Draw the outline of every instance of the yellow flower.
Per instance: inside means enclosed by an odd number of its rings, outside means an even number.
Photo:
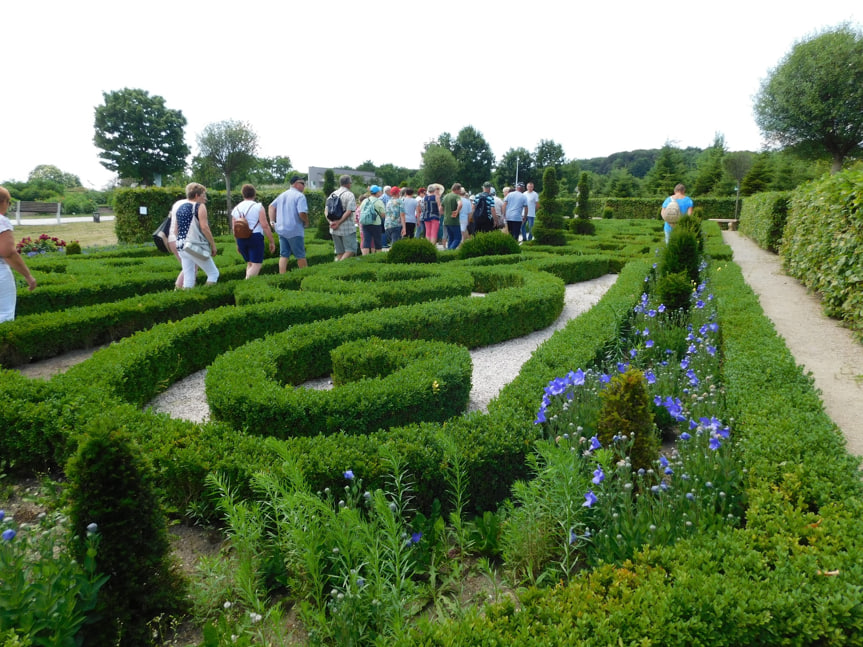
[[[437,380],[434,380],[432,384],[433,393],[437,394],[439,390],[439,384]]]

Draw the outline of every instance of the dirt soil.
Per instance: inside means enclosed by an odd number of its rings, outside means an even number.
[[[811,373],[819,390],[827,413],[845,435],[849,452],[863,457],[863,345],[856,340],[850,330],[824,315],[819,299],[796,280],[783,273],[780,257],[757,246],[753,241],[736,231],[723,231],[723,239],[732,248],[734,261],[741,267],[744,278],[757,295],[763,309],[787,344],[798,363]]]

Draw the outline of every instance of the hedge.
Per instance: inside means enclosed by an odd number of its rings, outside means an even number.
[[[781,249],[784,269],[792,276],[798,279],[809,289],[820,294],[826,315],[842,319],[863,340],[863,164],[858,164],[851,168],[799,187],[793,191]]]
[[[757,194],[747,198],[741,211],[739,231],[749,237],[762,248],[778,254],[788,214],[790,192],[766,192]]]

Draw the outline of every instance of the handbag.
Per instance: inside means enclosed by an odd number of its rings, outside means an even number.
[[[193,216],[182,250],[201,260],[208,260],[211,256],[211,252],[210,243],[203,234],[200,229],[197,216],[198,205],[196,204],[194,210]]]
[[[171,225],[171,215],[169,214],[152,234],[153,241],[157,249],[165,253],[171,253],[171,251],[167,244]]]

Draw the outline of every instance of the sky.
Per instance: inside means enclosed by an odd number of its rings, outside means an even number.
[[[603,157],[620,151],[660,148],[668,141],[679,147],[709,147],[720,133],[728,150],[761,150],[765,143],[753,118],[753,99],[762,81],[799,41],[846,21],[859,28],[863,17],[860,0],[793,3],[759,0],[729,0],[724,3],[616,0],[595,2],[448,0],[425,3],[390,1],[304,1],[148,0],[144,2],[24,0],[4,4],[2,14],[5,97],[0,106],[0,181],[23,181],[39,164],[50,164],[79,177],[85,186],[102,189],[116,176],[101,165],[93,139],[94,108],[104,103],[103,93],[135,87],[163,97],[168,108],[180,110],[187,119],[185,138],[194,155],[197,137],[206,125],[225,120],[245,121],[258,136],[260,157],[289,156],[294,168],[356,166],[365,161],[419,169],[424,144],[445,132],[455,135],[467,125],[483,134],[497,160],[514,147],[533,151],[542,139],[560,143],[568,159]]]

